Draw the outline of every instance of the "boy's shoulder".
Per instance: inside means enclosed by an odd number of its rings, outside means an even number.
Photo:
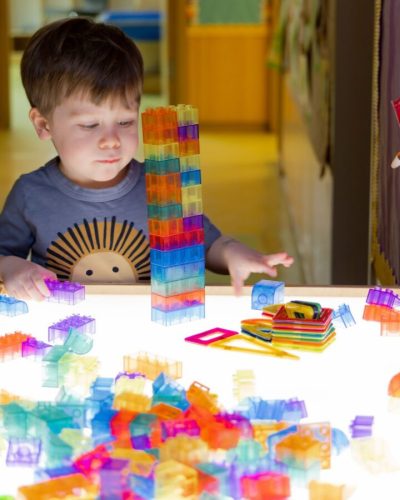
[[[57,158],[53,158],[42,166],[30,172],[21,175],[17,181],[15,185],[24,186],[40,183],[41,184],[49,182],[49,171],[56,168],[57,162]]]

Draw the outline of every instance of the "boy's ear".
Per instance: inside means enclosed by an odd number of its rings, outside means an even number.
[[[50,132],[48,120],[43,116],[37,108],[33,107],[29,113],[29,117],[34,127],[37,134],[40,139],[45,140],[51,138],[51,134]]]

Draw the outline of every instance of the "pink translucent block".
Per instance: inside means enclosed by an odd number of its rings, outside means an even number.
[[[185,341],[207,346],[213,343],[233,336],[238,335],[238,332],[229,330],[222,328],[217,327],[197,334],[195,334],[185,338]]]
[[[264,472],[256,474],[242,476],[240,481],[243,497],[247,499],[256,500],[263,500],[268,499],[281,500],[289,498],[291,493],[290,484],[290,478],[286,475],[273,472]]]
[[[22,357],[32,356],[36,358],[40,358],[45,356],[52,346],[48,344],[38,340],[33,337],[28,337],[21,345],[21,349]]]
[[[46,299],[50,302],[64,303],[68,304],[73,305],[84,300],[85,298],[85,286],[78,283],[64,281],[63,283],[62,281],[46,279],[45,282],[49,290],[51,295]]]

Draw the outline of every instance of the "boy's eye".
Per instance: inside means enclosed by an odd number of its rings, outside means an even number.
[[[84,129],[93,129],[97,127],[99,125],[96,123],[92,123],[94,124],[79,124],[79,128],[80,127]]]
[[[129,120],[127,121],[121,121],[120,120],[119,125],[123,127],[127,127],[131,126],[136,122],[133,120]]]

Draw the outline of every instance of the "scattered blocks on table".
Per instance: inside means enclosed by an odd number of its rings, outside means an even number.
[[[85,286],[81,284],[72,282],[64,281],[64,282],[56,280],[46,279],[45,282],[50,292],[50,295],[47,299],[47,301],[52,302],[63,303],[73,305],[77,304],[85,299]]]
[[[0,314],[8,316],[15,316],[23,314],[28,313],[28,308],[27,303],[21,300],[16,299],[16,298],[4,295],[0,295]]]
[[[262,310],[266,306],[272,304],[276,304],[284,302],[284,298],[285,286],[283,282],[274,281],[268,280],[261,280],[254,285],[252,289],[252,309]]]

